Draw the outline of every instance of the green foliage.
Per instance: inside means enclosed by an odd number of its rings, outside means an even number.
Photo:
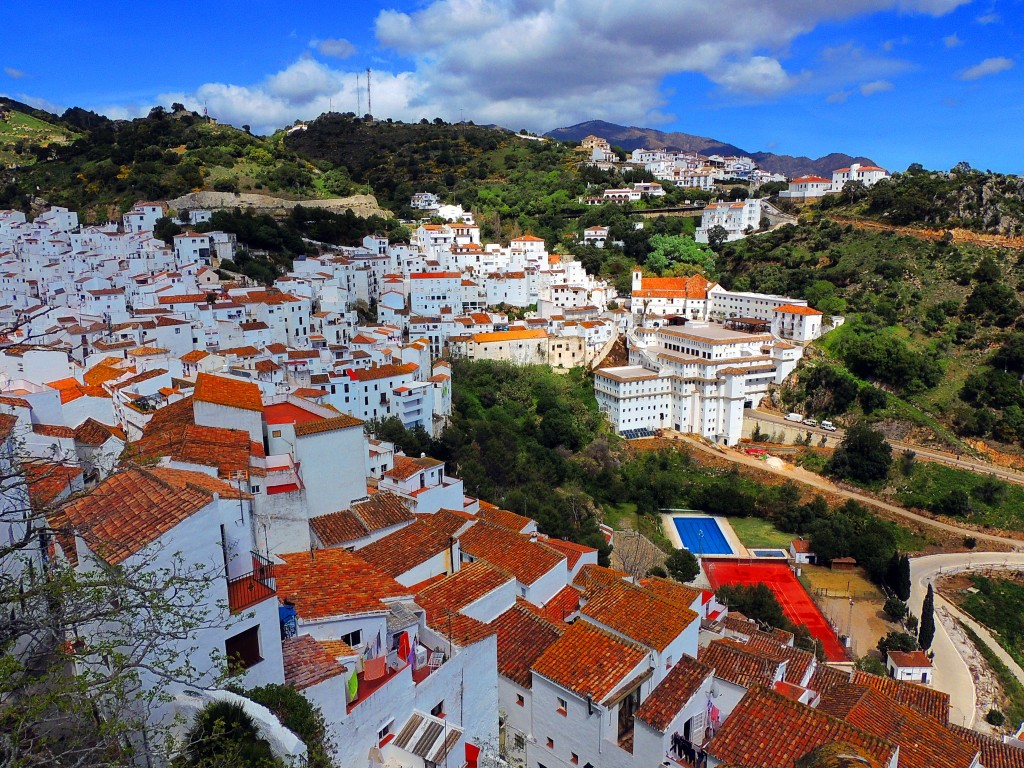
[[[855,664],[856,668],[874,675],[885,676],[889,675],[885,665],[880,659],[872,655],[866,655],[858,658]]]
[[[890,650],[896,651],[907,652],[917,650],[918,645],[915,637],[904,632],[893,631],[888,633],[878,641],[877,648],[884,659]]]
[[[857,502],[850,500],[840,507],[833,510],[811,524],[810,529],[811,547],[819,559],[827,562],[839,557],[852,557],[864,567],[872,580],[881,584],[889,571],[889,564],[898,544],[894,525],[878,518]]]
[[[660,275],[669,272],[673,274],[688,275],[698,272],[712,279],[716,276],[715,268],[716,262],[714,254],[709,248],[696,242],[691,238],[675,235],[659,235],[652,236],[649,240],[650,251],[645,263],[646,267]]]
[[[307,765],[311,768],[332,768],[333,764],[330,755],[331,748],[323,715],[320,709],[310,702],[307,698],[290,686],[277,684],[268,684],[242,692],[246,697],[266,707],[280,720],[283,725],[294,733],[307,745]]]
[[[805,392],[807,412],[813,414],[831,416],[845,413],[857,398],[859,387],[857,381],[844,370],[830,365],[822,364],[814,367],[801,383]]]
[[[739,611],[749,618],[769,627],[790,630],[792,626],[791,622],[787,619],[781,606],[771,589],[767,585],[761,584],[746,585],[736,584],[734,585],[722,585],[716,591],[716,598],[732,610]]]
[[[897,597],[890,597],[886,599],[883,610],[892,622],[899,622],[905,617],[908,609],[905,603]]]
[[[209,703],[199,712],[193,725],[188,734],[183,758],[175,761],[177,768],[215,768],[226,765],[238,766],[238,768],[279,768],[284,764],[274,757],[268,742],[260,737],[258,727],[240,703],[223,701]]]
[[[1024,517],[1020,514],[1024,506],[1024,488],[970,471],[931,462],[922,462],[917,464],[912,475],[900,477],[894,485],[899,502],[908,507],[928,510],[947,515],[967,518],[970,522],[1018,530],[1024,527]]]
[[[991,725],[998,727],[1004,725],[1006,718],[1002,711],[998,709],[992,708],[985,714],[985,720]]]
[[[692,553],[685,549],[677,549],[666,558],[665,565],[666,569],[673,579],[682,582],[691,582],[700,572],[700,567],[696,558]]]
[[[934,594],[932,585],[929,583],[926,595],[923,601],[918,636],[918,643],[923,650],[927,650],[931,645],[934,638],[935,629],[934,608]]]
[[[960,602],[961,607],[973,618],[991,630],[1000,644],[1019,664],[1024,662],[1024,583],[1017,579],[1007,578],[992,578],[976,575],[971,575],[972,586],[978,591],[963,593]]]
[[[1001,689],[1009,701],[1006,713],[1011,722],[1024,722],[1024,686],[1014,673],[986,642],[982,641],[980,637],[968,626],[958,621],[959,626],[969,638],[998,678]]]
[[[859,422],[846,431],[841,443],[826,466],[826,472],[833,476],[865,483],[871,483],[883,480],[887,477],[892,460],[892,450],[883,433],[874,430],[865,422]]]
[[[172,219],[168,217],[161,217],[155,222],[153,232],[154,237],[162,241],[167,245],[173,247],[173,238],[178,235],[183,231],[182,227]]]

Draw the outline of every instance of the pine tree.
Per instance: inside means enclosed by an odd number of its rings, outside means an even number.
[[[909,556],[905,554],[900,557],[897,583],[895,584],[894,589],[898,597],[905,602],[910,599],[911,591],[911,573]]]
[[[918,638],[918,643],[923,650],[927,650],[931,646],[934,636],[935,631],[934,616],[934,597],[932,585],[929,584],[926,596],[923,601]]]

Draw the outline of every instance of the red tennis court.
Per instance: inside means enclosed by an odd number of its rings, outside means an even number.
[[[764,584],[770,588],[780,603],[786,616],[795,624],[804,624],[820,642],[829,661],[843,661],[848,659],[846,651],[822,613],[786,563],[769,563],[750,560],[704,560],[703,567],[714,590],[723,585],[743,585]]]

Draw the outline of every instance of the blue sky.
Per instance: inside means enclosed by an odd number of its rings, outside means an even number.
[[[78,105],[116,117],[144,116],[153,105],[181,101],[228,122],[266,132],[327,111],[366,111],[365,69],[373,69],[373,110],[376,117],[464,119],[539,132],[593,118],[710,136],[747,149],[816,156],[834,151],[865,155],[895,171],[915,162],[944,170],[961,161],[1007,173],[1020,173],[1024,108],[1024,0],[625,0],[320,0],[220,0],[166,4],[51,0],[44,14],[36,2],[4,0],[5,20],[0,30],[0,93],[54,110]]]

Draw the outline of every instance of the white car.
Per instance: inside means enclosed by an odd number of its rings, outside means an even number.
[[[820,425],[822,429],[828,431],[833,432],[837,431],[837,427],[830,421],[826,420],[823,420]]]
[[[809,417],[804,419],[802,423],[807,426],[812,427],[816,427],[819,425],[815,419]]]

